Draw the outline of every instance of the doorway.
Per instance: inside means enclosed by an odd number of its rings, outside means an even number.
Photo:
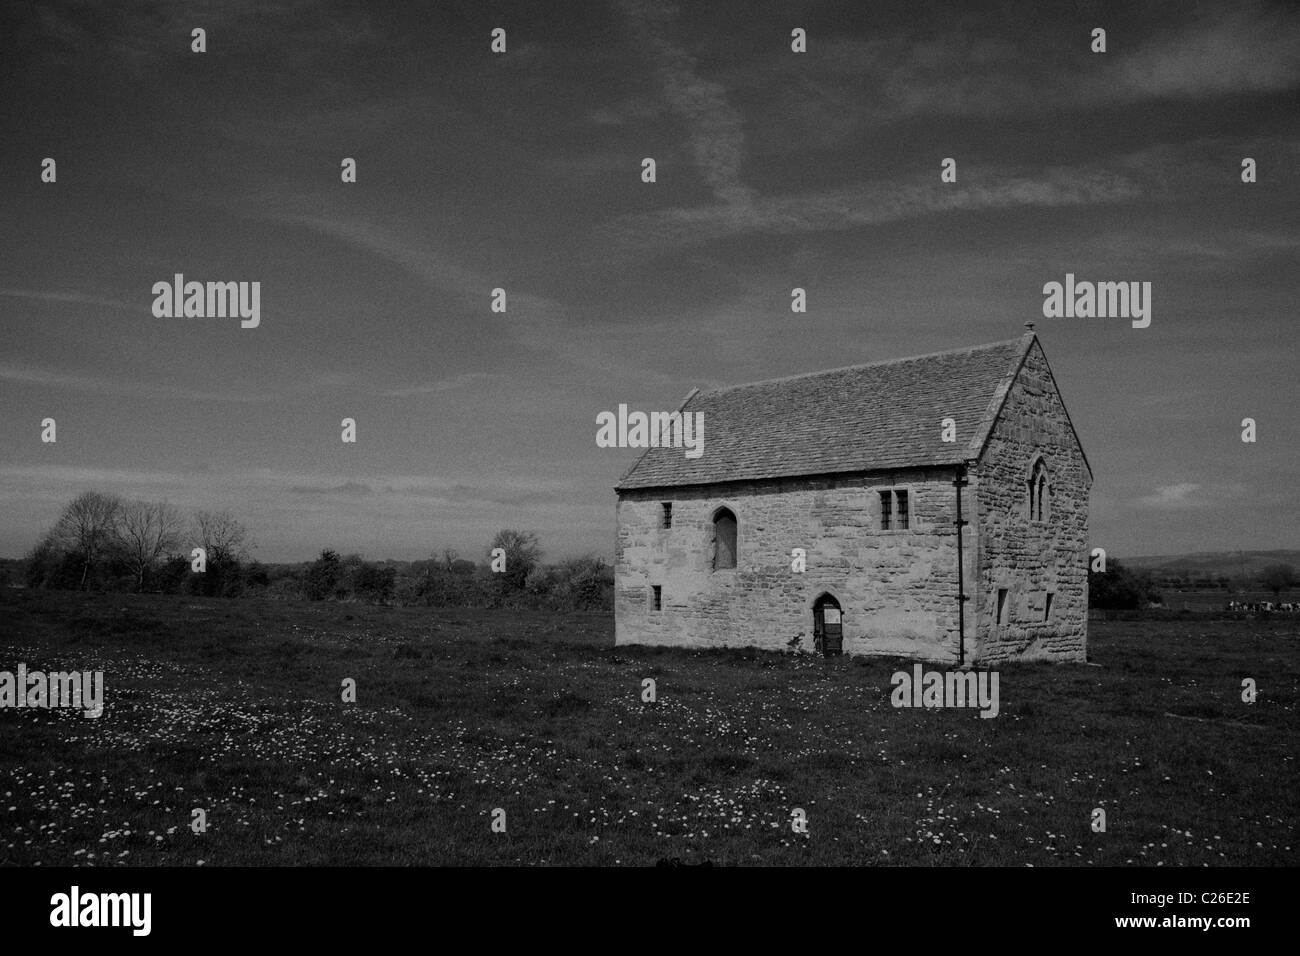
[[[813,607],[814,617],[814,631],[815,643],[821,647],[822,654],[827,657],[842,655],[842,612],[839,602],[830,594],[824,594],[818,598]]]

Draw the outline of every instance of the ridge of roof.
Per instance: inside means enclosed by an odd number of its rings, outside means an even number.
[[[646,447],[614,486],[619,491],[852,471],[954,465],[977,460],[1038,337],[1030,326],[1017,338],[757,381],[689,393],[679,410],[723,410],[723,431],[713,430],[715,451],[707,461],[679,460],[661,447]],[[976,423],[974,433],[961,445],[939,445],[940,434],[924,430],[922,416],[939,415],[946,392],[961,420]],[[776,417],[758,424],[750,419],[767,415],[788,396],[798,400],[794,415],[783,410]],[[875,394],[866,405],[861,387],[878,390],[883,382],[894,392]],[[856,394],[845,403],[838,395],[843,387]],[[862,442],[867,433],[875,436],[868,452]]]
[[[708,389],[697,389],[692,397],[717,395],[736,390],[781,383],[842,372],[862,370],[927,359],[968,354],[998,348],[1003,348],[1013,344],[1024,342],[1026,338],[1032,338],[1034,333],[1028,332],[1019,337],[1001,341],[900,357],[873,362],[861,363],[765,379]]]

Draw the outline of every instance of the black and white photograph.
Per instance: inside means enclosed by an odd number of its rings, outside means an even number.
[[[437,870],[532,871],[574,872],[646,870],[658,895],[740,892],[721,869],[769,871],[744,889],[812,907],[863,903],[915,922],[999,882],[1025,911],[1001,938],[1040,938],[1031,916],[1071,917],[1054,932],[1246,943],[1270,922],[1259,889],[1296,864],[1300,712],[1300,375],[1300,9],[1286,0],[1222,2],[735,0],[31,0],[0,13],[0,866],[3,924],[55,940],[201,939],[221,913],[369,904],[367,895],[443,884]],[[787,873],[827,870],[824,905]],[[492,893],[547,893],[526,872]],[[421,903],[384,918],[413,929]]]

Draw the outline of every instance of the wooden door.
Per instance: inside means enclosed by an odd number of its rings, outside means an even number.
[[[840,606],[833,598],[825,597],[820,599],[814,609],[814,625],[815,635],[820,636],[822,652],[825,656],[834,656],[842,654],[842,614]]]

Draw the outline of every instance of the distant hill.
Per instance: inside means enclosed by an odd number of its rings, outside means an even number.
[[[1233,578],[1243,575],[1254,578],[1268,565],[1280,563],[1293,565],[1300,573],[1300,550],[1275,550],[1271,551],[1247,551],[1201,552],[1183,555],[1117,557],[1121,564],[1133,569],[1149,570],[1156,575],[1184,575],[1215,578],[1221,576]]]

